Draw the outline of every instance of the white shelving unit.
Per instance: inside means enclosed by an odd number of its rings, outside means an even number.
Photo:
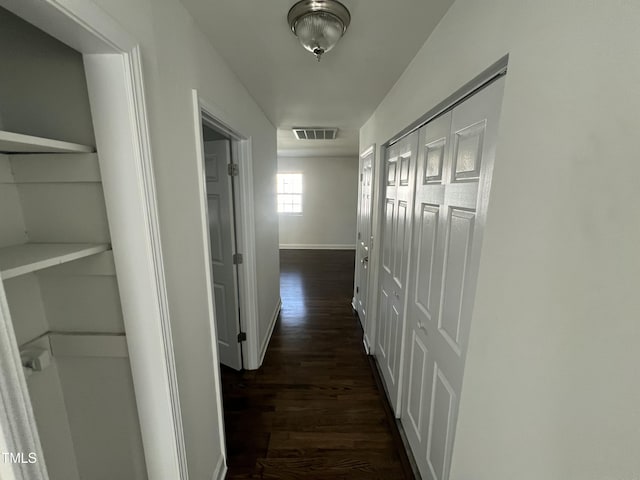
[[[107,478],[134,480],[148,480],[127,340],[120,284],[111,248],[111,234],[102,177],[102,160],[96,151],[94,127],[82,54],[0,8],[0,56],[4,68],[12,73],[10,80],[2,83],[4,95],[12,101],[1,104],[0,151],[0,289],[1,327],[14,331],[10,346],[3,334],[2,353],[12,348],[11,362],[22,361],[27,390],[12,383],[18,401],[9,403],[21,415],[19,425],[30,435],[25,447],[41,447],[37,462],[48,475],[31,475],[30,465],[19,467],[26,477],[71,480]],[[32,411],[39,440],[33,434],[33,425],[26,426],[22,416]]]
[[[112,249],[99,167],[99,158],[94,147],[45,138],[0,131],[0,283],[5,291],[17,344],[23,358],[27,386],[51,480],[79,480],[83,478],[97,478],[97,472],[106,470],[111,455],[123,458],[125,448],[112,441],[123,433],[139,436],[126,341],[117,286],[117,278],[111,255],[99,257]],[[125,464],[116,478],[142,478],[131,473],[138,467]],[[138,446],[133,462],[142,463],[142,449]],[[86,429],[96,418],[110,419]],[[126,412],[115,421],[116,412]],[[32,361],[38,368],[28,367]]]
[[[5,153],[91,153],[95,151],[95,147],[51,139],[15,133],[14,132],[0,131],[0,152]]]
[[[104,252],[110,249],[109,244],[73,244],[51,243],[27,243],[25,244],[0,248],[0,278],[5,280],[32,272],[80,259],[89,256]]]

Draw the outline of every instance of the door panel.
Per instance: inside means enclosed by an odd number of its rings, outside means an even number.
[[[358,213],[358,230],[356,250],[356,287],[354,297],[354,305],[363,328],[366,331],[368,307],[367,308],[369,284],[369,259],[372,238],[371,231],[372,192],[373,170],[374,148],[371,148],[361,155],[360,188],[360,195]]]
[[[394,281],[400,290],[404,284],[406,271],[407,235],[407,211],[408,209],[406,201],[397,201],[397,214],[395,224],[395,235],[394,242],[395,250],[393,276]]]
[[[435,365],[434,369],[435,371],[431,396],[431,410],[429,418],[429,424],[427,442],[427,460],[432,478],[435,480],[445,479],[447,471],[447,460],[451,443],[450,440],[453,434],[453,425],[454,409],[457,404],[456,395],[453,388],[442,371]]]
[[[235,250],[235,242],[233,226],[233,211],[231,178],[227,173],[227,166],[231,161],[229,140],[218,140],[204,142],[205,164],[207,190],[210,246],[212,269],[217,337],[221,363],[237,370],[242,369],[241,347],[237,340],[240,331],[236,273],[233,257]]]
[[[398,335],[399,333],[400,322],[399,317],[399,306],[395,302],[390,304],[390,313],[387,317],[388,321],[387,348],[388,348],[387,371],[393,385],[397,384],[397,370],[396,366],[397,362],[397,353],[400,348]]]
[[[386,337],[387,327],[387,323],[379,321],[377,325],[376,342],[377,340],[376,356],[378,356],[380,364],[386,364],[387,354],[387,341]],[[383,285],[381,290],[380,299],[380,312],[382,316],[387,317],[389,313],[388,309],[389,303],[389,295]]]
[[[392,257],[393,241],[392,243],[393,234],[394,216],[395,202],[391,199],[387,199],[385,202],[384,212],[383,237],[383,258],[382,264],[384,269],[387,274],[392,274]]]
[[[424,411],[422,407],[425,401],[424,397],[427,387],[425,383],[427,380],[424,375],[427,366],[428,350],[420,338],[413,331],[410,353],[409,371],[407,381],[407,401],[406,416],[410,421],[409,425],[417,439],[422,440],[422,436],[423,415]]]
[[[384,160],[386,184],[384,195],[382,243],[382,265],[377,340],[378,350],[376,354],[390,398],[390,402],[397,415],[400,405],[400,379],[402,360],[404,325],[404,309],[406,294],[406,282],[411,234],[411,221],[413,198],[413,189],[418,140],[417,131],[388,149]]]
[[[405,394],[401,419],[421,474],[427,480],[447,480],[454,442],[458,408],[479,262],[482,232],[485,221],[492,173],[498,122],[504,79],[493,83],[446,114],[439,117],[420,129],[411,243],[408,288],[412,293],[408,299],[406,320],[407,338],[411,340],[404,359],[409,376],[404,386]]]
[[[208,207],[209,229],[211,252],[211,259],[213,263],[221,264],[224,262],[222,248],[223,250],[223,242],[221,224],[222,215],[220,201],[220,195],[207,193]]]
[[[455,133],[454,152],[454,181],[459,181],[478,178],[480,174],[480,170],[482,155],[483,138],[486,126],[486,120],[484,119],[479,122],[461,129]]]
[[[216,315],[219,311],[224,316],[229,314],[226,303],[227,293],[224,285],[218,283],[214,283],[214,291],[216,306]],[[227,323],[228,322],[217,322],[217,330],[218,342],[226,347],[230,346],[231,342],[231,337]]]
[[[418,246],[417,253],[417,274],[415,282],[415,297],[414,301],[416,305],[429,320],[433,317],[434,305],[436,298],[433,292],[434,265],[435,257],[436,240],[438,231],[439,213],[439,209],[437,205],[421,203],[419,207],[421,211],[420,215],[417,220],[419,223],[413,228],[417,228],[417,233],[418,237],[417,242]]]
[[[456,209],[450,209],[449,215],[446,250],[444,262],[444,271],[443,275],[444,283],[442,306],[442,313],[439,318],[438,328],[440,332],[454,350],[460,354],[460,335],[463,294],[471,245],[475,213]]]

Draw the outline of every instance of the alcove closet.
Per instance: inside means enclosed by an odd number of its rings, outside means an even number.
[[[147,478],[117,277],[110,240],[109,221],[101,181],[100,152],[96,150],[82,55],[5,10],[0,9],[0,58],[3,64],[0,80],[0,298],[4,292],[21,358],[44,457],[51,480],[141,480]]]
[[[506,70],[505,58],[436,107],[386,146],[382,160],[381,199],[379,216],[381,229],[379,254],[380,278],[375,298],[379,302],[375,338],[375,358],[391,405],[402,427],[411,453],[422,478],[430,480],[448,479],[454,450],[459,405],[462,395],[467,348],[471,334],[471,324],[484,227],[486,222]]]

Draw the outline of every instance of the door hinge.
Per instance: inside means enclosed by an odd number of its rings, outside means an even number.
[[[357,286],[356,289],[356,293],[359,293],[359,286]]]
[[[239,174],[239,165],[234,163],[230,163],[229,165],[228,163],[228,175],[233,176],[238,176]]]
[[[357,237],[358,240],[362,239],[361,238],[361,232],[358,232]]]
[[[247,340],[247,337],[245,332],[240,332],[237,337],[238,343],[239,343],[243,342]]]
[[[360,182],[364,181],[363,180],[363,173],[360,173]]]
[[[237,265],[243,263],[243,255],[240,253],[235,253],[237,254],[233,254],[233,264]]]

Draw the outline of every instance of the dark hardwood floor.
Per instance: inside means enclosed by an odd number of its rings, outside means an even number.
[[[353,285],[354,251],[322,251],[282,250],[281,255],[281,294],[283,306],[261,370],[238,372],[223,367],[222,376],[228,459],[228,479],[371,479],[391,480],[413,478],[395,423],[362,345],[362,330],[350,307]]]

